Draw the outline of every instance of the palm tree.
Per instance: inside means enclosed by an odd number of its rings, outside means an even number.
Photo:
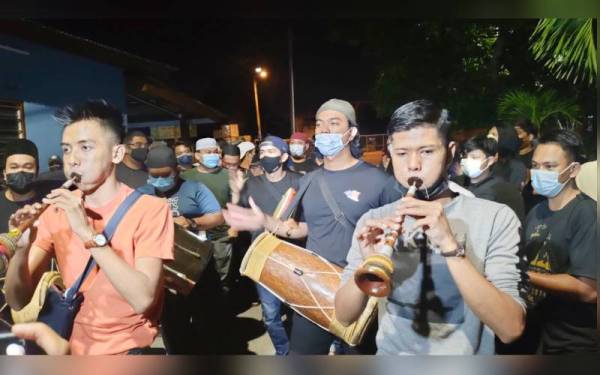
[[[547,18],[539,21],[530,38],[530,49],[532,50],[534,59],[543,63],[558,80],[568,80],[574,83],[584,82],[591,86],[594,82],[597,72],[597,62],[594,23],[593,19],[565,19]]]
[[[534,124],[540,133],[542,126],[557,125],[561,128],[573,126],[580,123],[578,119],[581,113],[580,107],[572,100],[560,98],[555,90],[547,90],[540,92],[530,92],[522,90],[514,90],[507,93],[500,98],[498,106],[498,113],[500,119],[514,123],[514,121],[520,118],[528,118]]]

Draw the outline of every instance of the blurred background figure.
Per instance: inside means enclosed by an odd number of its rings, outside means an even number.
[[[37,180],[40,181],[47,181],[51,189],[57,188],[61,186],[66,180],[63,169],[63,163],[61,158],[57,155],[51,155],[48,160],[48,166],[49,170],[45,172],[39,174]]]
[[[304,174],[310,172],[318,167],[312,159],[308,157],[309,148],[308,137],[304,132],[296,132],[291,135],[289,142],[290,160],[287,165],[289,170],[297,173]]]
[[[518,158],[522,161],[529,170],[531,167],[531,162],[535,145],[536,129],[532,122],[528,119],[520,119],[515,122],[514,128],[521,143],[520,146]]]
[[[240,151],[240,168],[247,174],[248,170],[249,170],[252,159],[255,153],[256,148],[253,142],[244,141],[237,145]]]
[[[263,174],[264,172],[260,163],[259,154],[255,153],[251,161],[250,167],[249,170],[251,175],[254,176],[259,176]]]
[[[182,172],[193,168],[194,161],[194,157],[192,147],[189,141],[181,139],[174,142],[174,150],[177,161],[179,171]]]
[[[514,128],[501,123],[496,123],[488,132],[487,137],[495,139],[498,145],[497,161],[492,170],[493,175],[508,182],[513,184],[521,191],[528,181],[528,170],[524,163],[518,157],[518,155],[521,143]]]

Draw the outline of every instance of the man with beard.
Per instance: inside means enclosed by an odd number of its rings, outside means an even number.
[[[386,298],[381,300],[377,338],[377,354],[494,354],[494,333],[504,342],[510,342],[519,337],[523,329],[525,313],[524,303],[519,293],[520,274],[518,268],[519,231],[520,223],[514,212],[505,205],[456,193],[450,189],[446,172],[457,145],[447,138],[450,124],[447,111],[427,100],[418,100],[401,106],[394,112],[388,126],[389,146],[395,177],[406,194],[413,180],[418,179],[421,183],[414,197],[408,196],[379,208],[370,210],[358,221],[342,278],[344,284],[335,295],[335,315],[342,324],[349,325],[358,318],[366,305],[368,297],[356,284],[353,276],[366,258],[379,253],[387,235],[386,230],[402,231],[391,257],[392,276],[392,291]]]
[[[290,209],[296,208],[295,220],[278,220],[263,212],[253,201],[249,199],[250,209],[228,204],[228,209],[223,212],[226,221],[235,229],[255,231],[265,229],[281,237],[296,239],[308,237],[306,247],[333,263],[343,266],[346,264],[346,256],[351,244],[355,224],[362,215],[370,209],[382,206],[399,198],[399,194],[394,189],[395,179],[377,168],[359,159],[361,155],[358,130],[354,108],[348,101],[332,99],[323,104],[316,112],[316,146],[324,158],[324,167],[309,173],[301,178],[298,194]],[[299,314],[294,314],[290,339],[290,354],[328,354],[335,337]],[[324,189],[330,193],[325,196]]]
[[[122,162],[116,167],[116,174],[117,180],[124,183],[130,187],[135,189],[146,184],[148,176],[144,163],[148,152],[148,148],[150,143],[148,138],[142,131],[132,131],[126,135],[124,141],[126,148],[126,154]]]

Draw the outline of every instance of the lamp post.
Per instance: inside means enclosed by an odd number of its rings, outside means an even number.
[[[255,74],[253,80],[253,84],[254,96],[256,115],[257,129],[257,133],[258,139],[262,139],[261,128],[260,112],[259,105],[258,91],[257,78],[263,79],[267,79],[268,74],[266,70],[260,67],[255,67]]]

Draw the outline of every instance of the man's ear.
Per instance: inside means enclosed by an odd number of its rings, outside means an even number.
[[[122,144],[118,144],[118,145],[113,146],[112,153],[112,161],[114,164],[118,164],[122,162],[124,158],[127,151],[126,146]]]
[[[454,160],[454,156],[456,152],[457,148],[457,146],[456,142],[452,141],[451,140],[448,144],[448,148],[447,146],[448,152],[446,158],[446,167],[448,167],[452,164],[452,160]]]
[[[574,165],[569,168],[571,168],[571,172],[569,175],[570,178],[575,178],[579,173],[581,169],[581,164],[578,162],[574,162]]]
[[[356,136],[358,132],[358,128],[354,126],[350,127],[350,134],[348,139],[348,143],[351,143]]]

